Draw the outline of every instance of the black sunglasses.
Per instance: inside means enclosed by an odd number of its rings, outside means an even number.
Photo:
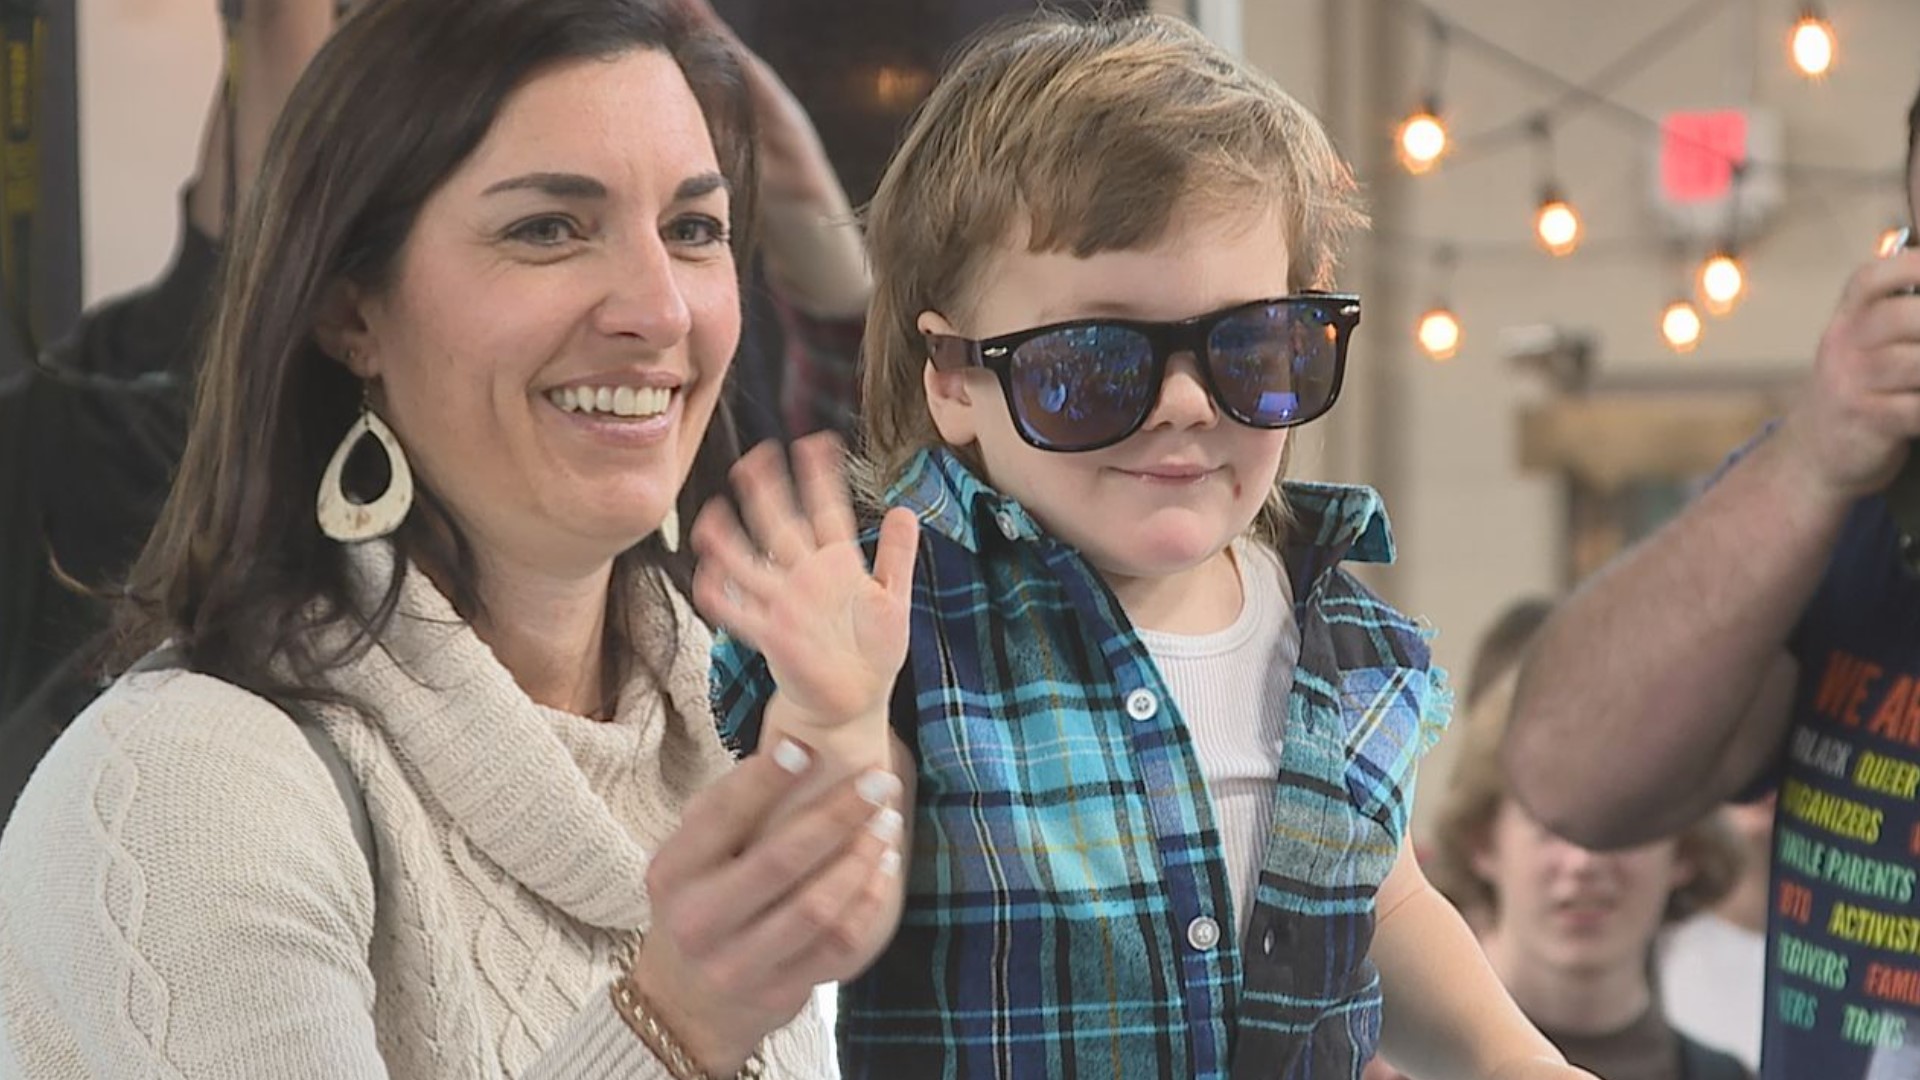
[[[1358,295],[1307,292],[1241,304],[1176,322],[1099,318],[1057,323],[980,340],[947,335],[927,334],[931,363],[942,372],[981,366],[997,375],[1017,431],[1026,442],[1039,449],[1060,452],[1090,451],[1118,443],[1140,429],[1158,400],[1172,355],[1192,352],[1212,401],[1231,419],[1253,428],[1278,429],[1305,423],[1327,413],[1339,394],[1349,339],[1361,316]]]

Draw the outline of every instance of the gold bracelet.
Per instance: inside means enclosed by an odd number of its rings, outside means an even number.
[[[616,1010],[645,1045],[666,1065],[674,1080],[714,1080],[692,1058],[654,1013],[644,998],[632,984],[630,962],[611,985],[610,992]],[[731,1080],[765,1080],[766,1068],[762,1054],[756,1048]],[[630,946],[632,956],[637,957],[642,937],[637,931]]]

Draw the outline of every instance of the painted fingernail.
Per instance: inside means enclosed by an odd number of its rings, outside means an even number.
[[[879,869],[882,875],[888,877],[897,876],[900,871],[901,863],[901,856],[897,850],[889,849],[882,854],[879,864]]]
[[[881,841],[891,843],[903,833],[904,821],[902,813],[891,807],[884,807],[870,818],[867,825],[868,832]]]
[[[775,764],[785,771],[796,776],[806,771],[811,763],[811,755],[807,748],[797,741],[790,738],[782,738],[772,751]]]
[[[866,802],[877,807],[885,805],[900,794],[902,785],[898,777],[886,770],[874,769],[863,774],[856,782],[856,791]]]

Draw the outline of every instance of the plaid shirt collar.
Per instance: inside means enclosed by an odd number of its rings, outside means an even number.
[[[987,485],[951,449],[940,447],[920,451],[888,492],[886,503],[914,510],[926,528],[977,555],[993,535],[1015,542],[1034,541],[1046,534],[1021,504]],[[1365,486],[1286,481],[1281,485],[1291,520],[1284,556],[1297,585],[1315,580],[1342,561],[1387,564],[1395,559],[1395,549],[1383,503],[1377,492]],[[1304,596],[1307,590],[1296,587],[1295,596]]]

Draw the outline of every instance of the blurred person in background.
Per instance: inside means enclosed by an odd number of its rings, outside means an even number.
[[[1511,604],[1498,615],[1493,624],[1481,637],[1469,664],[1459,703],[1461,715],[1454,726],[1457,731],[1472,717],[1475,704],[1521,661],[1525,648],[1552,610],[1552,601],[1542,597],[1528,597]],[[1470,927],[1478,934],[1484,931],[1487,912],[1470,902],[1472,898],[1457,894],[1448,896]],[[1363,1075],[1363,1080],[1409,1080],[1405,1075],[1383,1057],[1375,1057]],[[1421,840],[1416,843],[1424,866],[1430,858],[1430,845]],[[1443,739],[1441,750],[1450,749],[1450,744]]]
[[[1539,630],[1553,612],[1554,601],[1542,596],[1530,596],[1511,602],[1496,618],[1493,624],[1481,636],[1467,670],[1467,677],[1462,689],[1461,708],[1470,712],[1474,705],[1509,672],[1518,667]]]
[[[1777,799],[1771,794],[1752,802],[1730,804],[1720,812],[1742,847],[1742,869],[1734,886],[1715,906],[1672,928],[1662,946],[1660,968],[1661,994],[1668,1016],[1677,1029],[1707,1045],[1732,1053],[1751,1069],[1758,1069],[1765,1002],[1765,933],[1769,899],[1770,855]]]
[[[221,247],[234,211],[250,190],[272,125],[297,78],[335,25],[334,0],[247,0],[238,19],[226,26],[238,64],[215,89],[193,174],[182,189],[179,239],[170,264],[151,285],[87,309],[76,328],[0,391],[0,430],[9,433],[0,467],[10,485],[0,508],[0,762],[0,821],[42,754],[70,718],[99,690],[85,645],[107,625],[105,593],[131,566],[156,518],[182,450],[208,300],[216,288]]]
[[[1427,867],[1435,884],[1460,907],[1482,912],[1482,942],[1491,963],[1523,1012],[1573,1063],[1609,1080],[1742,1080],[1750,1074],[1739,1061],[1675,1031],[1662,1009],[1652,978],[1656,944],[1661,931],[1726,896],[1738,873],[1739,851],[1723,822],[1708,817],[1676,836],[1613,852],[1592,851],[1550,833],[1510,797],[1499,763],[1499,746],[1514,705],[1512,672],[1497,679],[1462,720],[1462,744],[1442,802]]]

